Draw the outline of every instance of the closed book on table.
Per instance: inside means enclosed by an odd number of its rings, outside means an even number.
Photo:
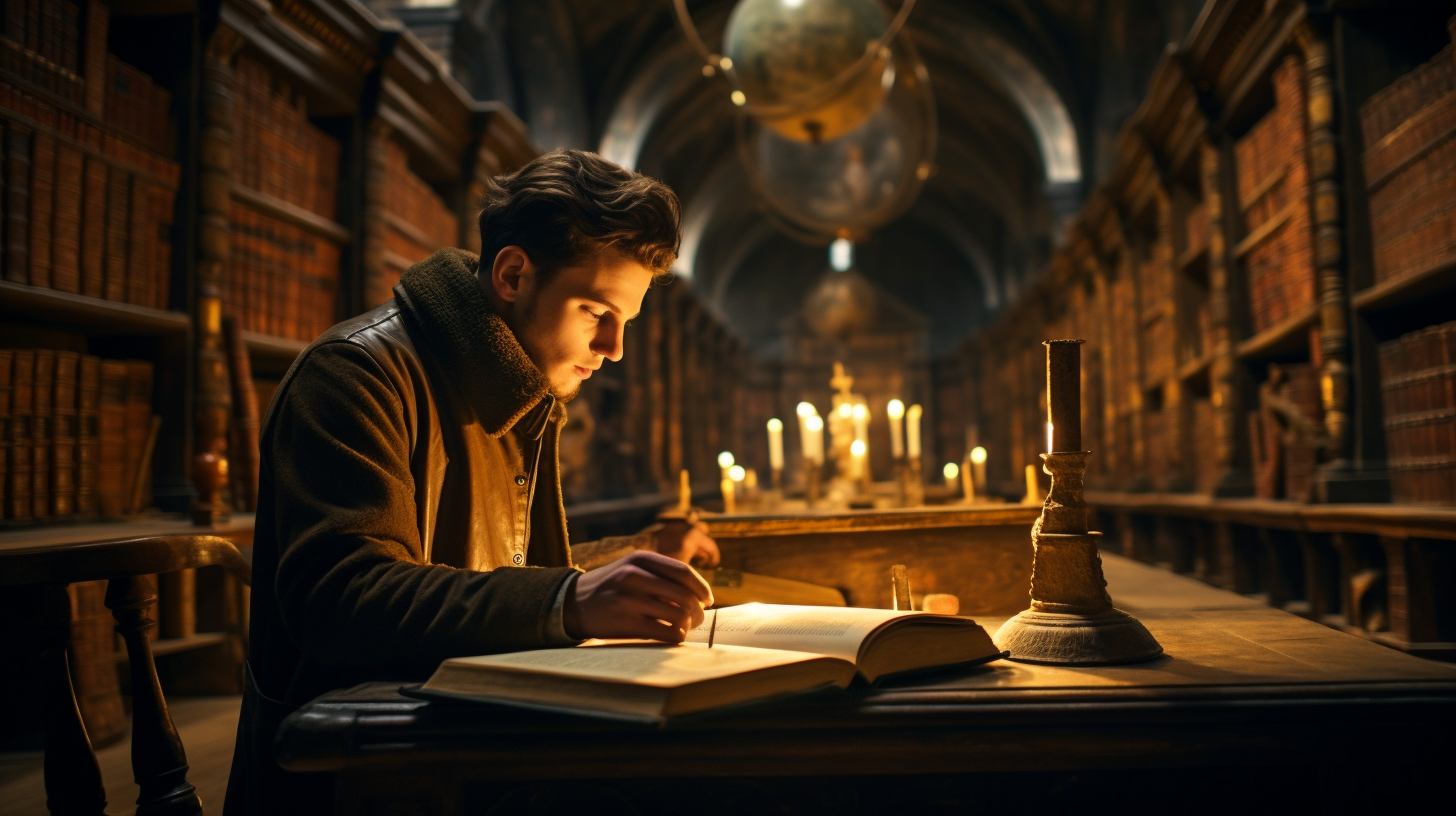
[[[35,350],[32,426],[32,485],[31,489],[32,515],[38,519],[50,515],[50,503],[49,494],[54,377],[55,373],[55,352],[50,350]]]
[[[90,355],[81,355],[78,366],[77,402],[76,509],[83,517],[92,517],[98,513],[97,495],[99,456],[99,423],[100,359]]]
[[[58,290],[73,293],[80,293],[80,229],[82,213],[83,155],[78,147],[63,143],[58,146],[56,166],[52,261],[52,287]]]
[[[99,422],[97,495],[100,515],[109,518],[123,517],[128,512],[129,492],[125,472],[127,408],[127,364],[123,361],[102,360],[100,364],[99,393]]]
[[[77,385],[79,353],[58,350],[55,355],[55,369],[53,399],[50,496],[50,515],[60,517],[67,517],[75,514],[78,414]]]
[[[53,136],[42,130],[35,133],[31,160],[30,209],[30,231],[29,252],[30,266],[29,283],[34,286],[51,287],[52,248],[51,244],[53,220],[56,144]]]
[[[87,156],[85,160],[82,196],[81,237],[80,252],[81,294],[93,297],[103,297],[105,293],[106,226],[108,165],[101,157]]]
[[[6,123],[4,135],[5,161],[4,193],[5,197],[4,272],[6,280],[18,283],[29,283],[29,239],[31,130],[12,123]]]

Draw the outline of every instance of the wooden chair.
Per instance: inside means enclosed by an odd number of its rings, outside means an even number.
[[[79,544],[0,547],[0,587],[32,596],[35,625],[26,628],[40,655],[45,729],[44,777],[49,809],[54,814],[102,814],[107,803],[100,770],[76,700],[66,653],[70,640],[70,606],[66,586],[74,582],[108,580],[104,604],[112,611],[129,656],[133,695],[132,758],[135,779],[141,790],[136,811],[139,816],[201,813],[200,799],[186,777],[188,769],[184,750],[163,696],[147,631],[156,625],[152,612],[156,599],[154,585],[144,576],[220,564],[247,584],[251,573],[250,561],[227,539],[206,535],[153,537]]]

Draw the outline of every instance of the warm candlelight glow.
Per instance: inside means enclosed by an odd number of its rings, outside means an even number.
[[[902,436],[903,418],[905,411],[904,403],[898,399],[892,399],[887,406],[887,412],[890,423],[891,451],[894,459],[899,460],[904,454],[904,445]]]
[[[911,459],[918,459],[921,455],[921,419],[923,411],[922,406],[917,403],[909,407],[906,418],[906,438],[907,456]]]
[[[1035,465],[1027,464],[1025,468],[1026,494],[1022,502],[1028,504],[1041,504],[1041,496],[1037,478]]]
[[[767,427],[770,432],[781,432],[783,427],[782,421],[777,418],[770,418],[767,423]]]
[[[892,420],[897,420],[903,417],[905,412],[905,405],[900,399],[891,399],[887,406],[887,413]]]
[[[679,499],[678,510],[683,513],[691,511],[692,491],[689,471],[683,468],[680,472],[678,497]]]
[[[724,513],[730,514],[735,512],[736,508],[736,500],[735,483],[730,478],[723,478],[720,483],[720,488],[722,495],[724,507]]]
[[[815,414],[804,419],[804,455],[806,460],[818,464],[822,463],[824,458],[823,443],[823,435],[824,423],[822,418]]]
[[[783,423],[777,418],[770,418],[767,424],[771,469],[775,471],[781,471],[784,467],[783,429]]]
[[[858,404],[853,406],[853,417],[857,420],[865,419],[868,415],[868,410],[865,405]],[[841,412],[843,412],[848,406],[841,406]]]
[[[717,461],[721,468],[731,468],[735,462],[735,458],[731,452],[725,451],[718,454]]]
[[[866,451],[866,443],[862,440],[856,439],[851,444],[851,456],[861,457],[865,455]]]
[[[729,478],[735,483],[744,481],[746,477],[746,470],[740,465],[733,465],[728,468]]]
[[[956,486],[956,481],[959,476],[960,469],[958,464],[954,462],[947,462],[943,468],[943,474],[948,488],[954,490]]]
[[[838,407],[837,411],[840,417],[849,418],[852,416],[855,407],[848,403],[843,403]]]
[[[796,409],[798,416],[803,417],[813,416],[817,414],[817,410],[811,403],[805,402],[799,402]]]
[[[1055,453],[1053,448],[1054,442],[1054,428],[1053,423],[1047,422],[1046,427],[1047,453]]]
[[[987,453],[984,447],[977,446],[970,452],[970,459],[972,463],[977,465],[984,464],[987,459]]]

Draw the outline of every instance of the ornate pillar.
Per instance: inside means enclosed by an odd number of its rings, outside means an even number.
[[[1211,134],[1200,147],[1200,167],[1205,205],[1209,221],[1208,263],[1209,267],[1209,308],[1212,343],[1210,363],[1211,399],[1213,410],[1217,474],[1214,495],[1234,496],[1251,494],[1252,484],[1238,457],[1238,423],[1242,421],[1241,401],[1239,396],[1238,367],[1234,339],[1229,250],[1226,234],[1229,227],[1224,208],[1226,170],[1223,151],[1216,142],[1217,136]]]
[[[225,265],[230,263],[231,164],[233,145],[235,105],[232,60],[243,44],[240,35],[220,24],[212,35],[205,50],[201,94],[201,112],[198,237],[199,257],[197,265],[194,315],[197,358],[196,425],[196,452],[193,475],[200,496],[193,508],[193,521],[201,525],[225,519],[228,509],[219,495],[227,473],[227,435],[231,403],[230,386],[222,333],[221,296]]]

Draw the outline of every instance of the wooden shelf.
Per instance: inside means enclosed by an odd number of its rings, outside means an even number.
[[[1204,244],[1190,248],[1183,253],[1176,261],[1177,268],[1186,271],[1196,263],[1207,258],[1208,252],[1208,246],[1206,242]]]
[[[315,213],[286,201],[250,188],[235,182],[231,188],[231,195],[234,199],[262,212],[267,215],[286,221],[296,226],[343,245],[348,244],[352,237],[348,229],[337,223]]]
[[[1125,493],[1088,490],[1085,495],[1089,506],[1148,514],[1189,516],[1261,526],[1324,533],[1342,532],[1403,537],[1429,538],[1456,541],[1456,508],[1387,504],[1312,504],[1268,499],[1220,499],[1201,494],[1145,493]]]
[[[1212,356],[1206,354],[1198,358],[1187,362],[1180,366],[1177,371],[1177,376],[1180,381],[1186,381],[1197,377],[1202,374],[1206,373],[1211,363]]]
[[[121,334],[133,334],[155,336],[185,335],[190,331],[191,321],[186,313],[157,309],[0,280],[0,315],[22,322],[54,324],[91,336]]]
[[[287,368],[308,345],[308,341],[290,339],[249,331],[241,331],[241,337],[251,356],[255,361],[267,364],[271,368]]]
[[[217,526],[207,527],[193,525],[190,520],[176,516],[149,517],[133,520],[71,524],[37,524],[0,530],[0,551],[41,546],[64,546],[145,537],[187,535],[214,535],[226,538],[241,546],[251,546],[255,520],[252,514],[235,513],[228,522]]]
[[[1318,314],[1318,304],[1310,304],[1298,313],[1238,344],[1236,350],[1239,357],[1246,360],[1256,360],[1288,354],[1296,353],[1305,347],[1308,341],[1305,332],[1314,322]]]
[[[205,632],[182,638],[162,638],[152,641],[151,648],[154,656],[158,657],[186,652],[217,645],[226,642],[233,636],[225,632]],[[119,656],[124,659],[126,655],[123,651]]]
[[[1360,312],[1378,312],[1402,307],[1434,294],[1456,289],[1456,256],[1449,256],[1423,270],[1394,279],[1383,281],[1355,294],[1352,300],[1354,307]],[[1451,297],[1456,297],[1456,293],[1451,293]]]

